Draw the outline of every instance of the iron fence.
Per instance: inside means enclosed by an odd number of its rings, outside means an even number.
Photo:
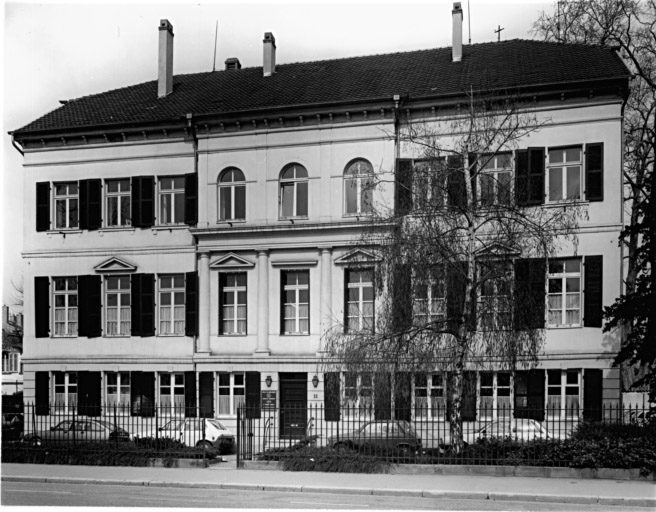
[[[313,403],[306,407],[292,407],[260,409],[240,408],[237,417],[237,464],[247,460],[277,460],[293,456],[301,448],[310,447],[325,448],[321,456],[339,456],[345,451],[378,456],[393,462],[412,462],[436,464],[502,464],[519,456],[524,465],[566,465],[567,461],[559,461],[551,456],[549,461],[541,459],[546,446],[561,442],[573,436],[579,426],[584,423],[601,423],[621,425],[644,425],[656,416],[655,409],[631,406],[608,405],[599,409],[549,408],[514,410],[510,407],[485,407],[463,414],[461,436],[451,425],[446,407],[432,407],[406,408],[393,415],[388,412],[380,414],[372,408],[341,408],[335,411]]]

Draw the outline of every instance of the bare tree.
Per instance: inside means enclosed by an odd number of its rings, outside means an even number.
[[[395,175],[396,198],[393,209],[379,205],[358,245],[376,254],[375,276],[377,296],[375,322],[369,311],[356,311],[349,301],[344,320],[326,338],[327,364],[352,372],[366,372],[377,376],[376,391],[385,395],[386,375],[396,376],[437,372],[449,372],[448,408],[452,441],[458,449],[462,446],[463,375],[466,370],[488,367],[508,371],[535,365],[544,340],[546,260],[564,244],[575,244],[580,208],[565,205],[549,209],[536,206],[544,196],[544,149],[521,149],[522,140],[545,126],[518,98],[508,96],[488,98],[470,92],[467,107],[438,113],[439,122],[401,122],[400,141],[404,154],[416,157],[398,160]],[[410,398],[393,391],[393,409],[408,408]]]
[[[613,46],[617,48],[634,75],[631,90],[625,105],[624,124],[624,166],[623,170],[628,227],[622,232],[620,241],[626,248],[626,276],[623,297],[638,295],[637,285],[640,275],[646,272],[648,276],[654,263],[641,257],[645,231],[654,223],[645,218],[645,213],[654,210],[650,206],[650,192],[653,188],[653,174],[656,157],[656,0],[577,0],[557,2],[552,13],[543,12],[533,27],[533,32],[548,41],[570,42]],[[626,345],[615,362],[622,365],[623,389],[628,390],[633,386],[647,383],[647,368],[656,364],[654,353],[641,345],[651,342],[642,335],[643,329],[633,332],[638,320],[636,316],[626,315],[618,322],[613,321],[617,311],[629,312],[631,308],[624,307],[606,312],[611,325],[624,327]],[[656,374],[650,379],[656,391]],[[634,313],[645,312],[643,308],[633,308]],[[648,302],[656,301],[653,295]]]

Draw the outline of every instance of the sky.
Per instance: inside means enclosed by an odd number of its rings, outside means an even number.
[[[410,0],[402,1],[360,0],[250,1],[231,2],[220,0],[207,1],[133,2],[96,2],[4,1],[4,37],[2,41],[3,97],[2,170],[0,174],[2,242],[2,304],[12,304],[19,298],[14,285],[22,286],[21,255],[23,240],[22,205],[22,156],[13,146],[8,131],[15,130],[59,107],[61,101],[156,79],[159,19],[169,19],[174,29],[174,75],[212,70],[216,35],[216,69],[223,69],[226,58],[238,57],[243,67],[262,66],[262,40],[265,32],[272,32],[276,39],[276,60],[279,64],[451,46],[452,0]],[[471,27],[471,43],[497,41],[496,29],[502,26],[501,39],[531,38],[530,29],[542,10],[552,12],[554,1],[522,0],[463,0],[463,42],[467,43]]]

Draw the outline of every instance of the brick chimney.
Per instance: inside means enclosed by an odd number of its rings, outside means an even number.
[[[460,62],[462,59],[462,39],[463,17],[461,2],[454,2],[452,13],[452,21],[453,25],[452,32],[452,58],[453,62]]]
[[[158,97],[162,97],[166,96],[172,92],[173,72],[173,28],[171,24],[167,19],[160,20],[159,31],[159,47],[158,70]]]
[[[267,32],[264,34],[263,45],[263,76],[267,77],[275,73],[276,67],[276,49],[275,38],[271,32]]]
[[[241,69],[241,65],[239,59],[234,57],[226,59],[225,64],[225,70],[236,70]]]

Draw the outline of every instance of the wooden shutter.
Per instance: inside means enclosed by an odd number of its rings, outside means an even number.
[[[155,377],[154,372],[131,372],[131,415],[135,416],[150,417],[154,416],[155,410]]]
[[[398,372],[395,374],[394,393],[394,419],[399,420],[411,421],[411,409],[412,397],[411,374],[406,372]]]
[[[348,314],[349,306],[349,289],[348,285],[351,278],[349,269],[344,269],[344,319],[343,323],[344,327],[344,333],[348,333],[350,328],[349,323],[349,318]]]
[[[149,336],[154,336],[155,331],[154,320],[154,274],[135,274],[131,276],[131,335],[144,337]]]
[[[413,209],[413,159],[402,159],[400,158],[396,160],[395,187],[395,209],[397,215],[406,215]]]
[[[258,419],[261,417],[261,385],[260,372],[246,372],[246,387],[245,391],[246,395],[245,410],[245,418]]]
[[[200,417],[207,418],[214,418],[214,372],[199,372],[199,392],[200,398],[199,402],[200,408]]]
[[[476,372],[466,371],[463,374],[463,384],[462,382],[463,393],[461,399],[461,416],[463,421],[476,421],[477,415],[476,407],[477,387]]]
[[[219,335],[225,334],[224,327],[224,290],[226,286],[227,282],[227,274],[221,271],[219,274]]]
[[[463,209],[467,208],[467,203],[466,184],[464,172],[464,165],[462,155],[451,155],[447,157],[447,205],[450,207],[455,207]]]
[[[603,287],[602,283],[603,275],[603,256],[586,256],[584,259],[584,312],[583,325],[586,327],[602,327],[603,306],[602,303]]]
[[[412,305],[411,274],[411,269],[409,265],[402,264],[394,265],[392,281],[392,332],[398,334],[404,332],[412,326]]]
[[[198,216],[198,175],[195,173],[185,174],[185,210],[184,215],[185,219],[185,223],[191,226],[195,226],[197,224]]]
[[[324,373],[324,419],[331,422],[340,420],[341,406],[341,388],[340,373],[337,372]]]
[[[50,230],[50,182],[40,182],[36,184],[36,231],[39,232]]]
[[[37,276],[34,279],[35,305],[35,338],[45,338],[49,337],[50,315],[49,309],[50,289],[50,282],[49,277]]]
[[[392,394],[391,379],[391,375],[388,373],[376,373],[374,376],[374,404],[375,420],[391,420],[391,398]]]
[[[102,291],[101,276],[97,275],[86,275],[84,276],[78,276],[78,332],[79,336],[85,336],[89,338],[98,337],[102,335]]]
[[[185,417],[197,417],[196,394],[196,374],[194,371],[184,372],[185,400]]]
[[[514,307],[513,322],[516,330],[539,329],[545,327],[546,297],[546,262],[542,259],[517,259],[514,263]]]
[[[585,150],[586,161],[585,170],[586,170],[585,177],[585,198],[589,201],[603,201],[603,187],[604,183],[603,176],[603,166],[604,158],[603,143],[597,143],[593,144],[587,144]]]
[[[101,415],[101,376],[100,372],[81,371],[83,372],[77,372],[78,381],[77,392],[77,414],[93,417],[97,417]]]
[[[35,374],[35,414],[41,416],[50,414],[50,403],[49,380],[49,373],[46,371],[37,371]]]
[[[446,284],[447,288],[446,292],[448,329],[453,333],[457,333],[458,326],[460,318],[463,313],[466,285],[467,262],[453,262],[448,264]]]
[[[187,272],[185,278],[185,332],[186,336],[198,336],[198,276],[196,272]]]
[[[141,227],[145,228],[150,227],[154,224],[154,177],[150,176],[132,177],[132,225],[136,227]]]
[[[284,336],[285,330],[285,302],[286,296],[285,289],[286,271],[282,270],[280,273],[280,305],[279,303],[280,311],[280,334]]]
[[[528,173],[528,150],[517,150],[515,153],[515,201],[518,206],[525,206],[529,205],[528,186],[529,186]]]
[[[602,417],[603,395],[603,373],[601,369],[585,369],[583,377],[584,395],[583,399],[584,403],[583,415],[583,419],[587,421],[601,421]]]
[[[533,205],[544,204],[545,158],[545,148],[528,148],[528,204]]]
[[[478,174],[477,153],[468,153],[468,160],[470,171],[470,175],[472,190],[472,195],[474,204],[478,204],[477,191],[477,180]]]
[[[97,230],[101,225],[101,179],[91,179],[89,180],[81,180],[79,183],[79,221],[80,229]]]
[[[522,419],[533,419],[539,421],[544,421],[545,393],[545,374],[544,370],[531,370],[529,371],[518,371],[515,375],[515,406],[514,410],[515,418]]]

